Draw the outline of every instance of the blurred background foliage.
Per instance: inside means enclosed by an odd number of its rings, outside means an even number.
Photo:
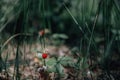
[[[66,42],[67,45],[80,47],[83,53],[87,55],[90,52],[95,53],[99,53],[98,49],[100,45],[104,46],[106,50],[107,50],[108,46],[110,47],[109,50],[104,52],[110,53],[110,49],[111,48],[117,44],[117,47],[115,47],[115,51],[120,52],[120,42],[119,44],[120,36],[120,1],[118,0],[68,0],[54,0],[52,1],[48,0],[1,0],[0,3],[0,36],[1,43],[2,45],[4,41],[4,37],[7,40],[9,36],[19,33],[27,33],[32,34],[34,38],[30,40],[33,42],[35,41],[39,31],[47,28],[49,33],[54,35],[48,37],[53,37],[54,39],[55,44]],[[30,41],[28,36],[27,38],[23,36],[16,38],[18,43],[22,41],[21,40],[25,41],[26,40]],[[58,38],[59,39],[61,40],[59,42]],[[108,44],[112,43],[111,44],[111,45]]]
[[[0,3],[0,29],[1,37],[0,35],[1,45],[4,37],[8,36],[19,33],[29,33],[35,36],[33,37],[38,36],[38,32],[43,29],[49,29],[49,32],[53,34],[57,33],[59,38],[62,36],[58,34],[66,34],[62,37],[66,36],[66,43],[71,46],[80,46],[82,41],[83,46],[87,46],[89,47],[84,49],[88,51],[84,53],[88,53],[90,49],[91,45],[93,45],[93,50],[95,47],[96,53],[97,51],[97,45],[99,42],[103,42],[105,47],[107,48],[107,46],[110,42],[113,37],[114,36],[115,36],[115,40],[119,41],[120,39],[120,1],[118,0],[108,0],[104,1],[100,0],[56,0],[52,1],[48,0],[1,0]],[[17,39],[24,39],[24,37],[20,38]]]
[[[105,1],[99,0],[56,0],[52,1],[46,0],[1,0],[0,3],[0,12],[1,10],[0,17],[0,32],[7,32],[10,34],[20,33],[23,32],[27,33],[29,32],[34,33],[37,31],[38,27],[43,28],[49,28],[49,31],[50,29],[52,33],[63,33],[69,36],[68,43],[69,43],[73,42],[74,44],[72,45],[77,45],[80,41],[79,42],[80,38],[85,34],[87,35],[91,34],[88,32],[92,32],[92,28],[94,23],[94,20],[96,16],[96,14],[98,15],[98,19],[96,20],[94,33],[96,33],[94,35],[96,39],[100,37],[105,35],[105,33],[107,37],[107,33],[115,34],[117,33],[119,34],[120,33],[119,28],[120,30],[120,22],[119,24],[120,19],[119,15],[120,11],[120,5],[119,7],[120,1],[118,0],[109,0]],[[74,18],[73,19],[65,7],[66,6],[67,7]],[[84,34],[83,34],[79,28],[79,26],[81,27],[84,32]],[[74,23],[74,19],[79,23],[77,25],[75,21]],[[37,29],[34,28],[37,27]],[[110,31],[105,31],[108,30]]]

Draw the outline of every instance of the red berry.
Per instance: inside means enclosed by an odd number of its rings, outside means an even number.
[[[46,59],[48,55],[47,53],[43,53],[42,56],[43,59]]]
[[[40,36],[43,36],[45,33],[44,29],[43,31],[42,29],[39,33]]]

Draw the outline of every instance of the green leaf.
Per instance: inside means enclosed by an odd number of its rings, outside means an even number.
[[[57,61],[56,60],[55,58],[50,58],[46,60],[46,64],[47,66],[51,66],[55,65]]]
[[[73,58],[71,57],[65,56],[67,57],[61,57],[59,60],[61,65],[69,67],[73,67],[74,65]]]
[[[48,72],[52,73],[50,72],[56,72],[55,66],[56,62],[56,59],[54,58],[50,58],[46,60],[46,64],[48,67]]]
[[[46,65],[48,66],[48,72],[55,72],[60,74],[60,76],[63,72],[63,68],[61,64],[59,62],[58,64],[55,58],[51,58],[46,61]]]
[[[54,36],[51,36],[55,39],[60,39],[58,38],[64,39],[68,39],[68,36],[64,34],[56,34],[58,33],[52,35]]]

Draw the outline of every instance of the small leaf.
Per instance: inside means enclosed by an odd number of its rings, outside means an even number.
[[[64,34],[53,34],[52,38],[53,37],[55,39],[68,39],[68,36]]]
[[[65,56],[67,57],[63,57],[58,60],[60,60],[60,64],[67,67],[73,67],[74,65],[73,58],[71,57]]]
[[[46,60],[46,64],[47,66],[51,66],[55,65],[57,61],[56,60],[55,58],[50,58]]]

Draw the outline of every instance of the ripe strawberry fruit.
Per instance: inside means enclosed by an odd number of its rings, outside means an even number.
[[[47,53],[43,53],[42,56],[43,59],[46,59],[48,55]]]
[[[43,31],[42,29],[39,33],[40,36],[43,36],[45,33],[44,29]]]

